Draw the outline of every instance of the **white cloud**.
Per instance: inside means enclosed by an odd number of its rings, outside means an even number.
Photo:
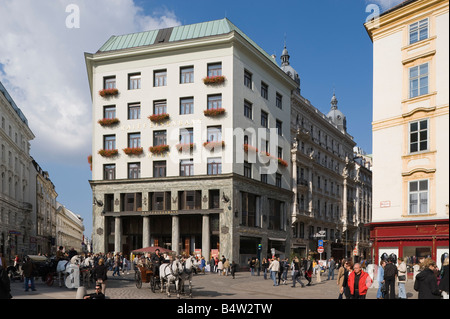
[[[175,14],[164,8],[158,8],[148,15],[131,0],[0,0],[0,79],[29,121],[29,125],[36,137],[32,144],[32,155],[36,153],[41,160],[51,159],[68,162],[85,161],[91,150],[91,132],[92,128],[91,103],[87,75],[84,58],[84,52],[94,53],[113,35],[117,35],[173,26],[180,24]],[[80,13],[80,28],[66,28],[66,20],[71,13],[66,11],[66,7],[71,4],[77,5]]]

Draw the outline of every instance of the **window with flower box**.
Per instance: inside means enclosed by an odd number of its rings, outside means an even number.
[[[108,106],[104,106],[103,118],[106,119],[112,119],[116,118],[116,107],[115,105],[112,105]]]
[[[214,109],[218,109],[222,108],[222,95],[220,94],[216,94],[218,95],[210,95],[207,97],[208,109],[209,110]]]
[[[112,150],[116,149],[116,136],[114,135],[105,135],[104,138],[104,150]]]
[[[158,101],[154,101],[153,114],[156,115],[167,114],[167,100],[162,100]]]
[[[109,77],[104,77],[104,88],[105,90],[110,89],[115,89],[116,87],[116,78],[115,76],[111,76]]]
[[[222,63],[210,63],[212,64],[208,64],[207,69],[208,73],[208,77],[212,77],[221,76],[222,74]]]
[[[209,126],[211,127],[207,127],[207,142],[217,142],[222,140],[221,130],[221,126]]]
[[[167,133],[164,129],[164,131],[154,131],[153,134],[153,146],[157,146],[166,145],[167,143]]]
[[[104,180],[115,180],[116,172],[116,165],[114,164],[105,164],[104,167]]]
[[[137,148],[141,147],[141,134],[139,133],[129,133],[128,136],[128,147],[131,148]]]

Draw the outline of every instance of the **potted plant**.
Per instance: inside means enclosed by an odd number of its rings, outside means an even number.
[[[92,155],[89,155],[87,159],[89,164],[90,164],[90,169],[92,172]]]
[[[251,151],[254,152],[258,152],[258,149],[257,148],[253,146],[248,144],[244,144],[244,151],[247,152]]]
[[[98,154],[104,157],[112,157],[118,155],[118,151],[117,149],[107,150],[103,149],[98,151]]]
[[[161,114],[155,114],[148,117],[152,122],[159,123],[168,120],[170,118],[169,114],[165,113]]]
[[[209,150],[211,150],[213,148],[219,147],[223,148],[225,146],[225,142],[223,141],[208,141],[204,143],[203,146]]]
[[[183,144],[178,144],[176,145],[176,149],[180,152],[184,150],[188,150],[192,151],[194,149],[195,143],[187,143]]]
[[[105,118],[98,121],[98,123],[102,126],[112,126],[117,124],[121,121],[117,118],[109,119],[110,118]]]
[[[133,147],[131,148],[127,148],[123,149],[124,153],[128,155],[139,155],[143,153],[143,147]]]
[[[284,160],[280,158],[278,158],[278,162],[281,166],[286,167],[288,166],[288,163]]]
[[[204,110],[204,115],[207,116],[211,117],[223,115],[225,113],[225,109],[223,108],[218,108],[214,109],[210,109]]]
[[[165,152],[169,151],[170,148],[169,145],[160,145],[156,146],[151,146],[149,149],[149,151],[153,154],[163,154]]]
[[[99,91],[99,95],[102,97],[106,97],[118,95],[119,92],[118,89],[114,88],[109,88],[111,89],[104,89]]]
[[[226,79],[225,76],[221,75],[217,76],[208,76],[204,78],[203,79],[204,84],[209,85],[213,85],[220,84],[224,83]]]

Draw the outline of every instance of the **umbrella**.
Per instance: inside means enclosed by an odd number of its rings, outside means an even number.
[[[157,246],[150,246],[152,247],[147,247],[135,250],[132,251],[133,254],[144,253],[155,253],[156,250],[159,249],[161,253],[173,253],[173,251],[168,249]]]

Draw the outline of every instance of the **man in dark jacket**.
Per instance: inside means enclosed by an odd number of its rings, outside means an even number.
[[[7,272],[6,267],[0,267],[0,299],[10,299],[12,298],[11,294],[10,281]]]
[[[24,265],[22,267],[23,272],[25,279],[25,291],[29,291],[29,281],[31,284],[31,289],[32,291],[36,291],[34,281],[34,274],[36,270],[36,266],[27,255]]]
[[[384,270],[384,278],[386,290],[386,294],[385,295],[386,299],[395,299],[395,281],[398,271],[393,259],[390,256]]]
[[[418,292],[418,299],[440,299],[441,295],[439,288],[437,284],[437,278],[434,272],[436,267],[436,263],[431,258],[427,258],[423,263],[424,268],[416,277],[414,285],[414,290]]]

